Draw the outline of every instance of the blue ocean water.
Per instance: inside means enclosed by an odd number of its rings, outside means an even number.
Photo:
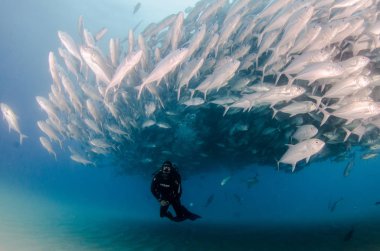
[[[0,44],[0,101],[9,104],[18,115],[21,129],[29,137],[20,146],[18,135],[9,131],[5,121],[0,122],[0,250],[263,250],[380,250],[380,207],[375,204],[380,198],[380,164],[378,158],[364,160],[360,158],[360,148],[354,149],[357,153],[353,170],[347,178],[342,175],[348,161],[336,162],[329,160],[309,164],[301,172],[291,173],[279,171],[273,166],[248,166],[242,170],[206,165],[203,172],[183,176],[183,194],[182,203],[203,218],[194,222],[173,223],[159,217],[159,206],[150,193],[151,176],[121,175],[112,165],[97,167],[83,166],[70,160],[68,151],[58,150],[57,161],[42,148],[38,139],[41,134],[35,122],[45,117],[35,100],[36,95],[46,96],[50,89],[51,79],[48,64],[48,53],[60,46],[56,31],[63,30],[73,34],[77,32],[77,19],[82,14],[87,27],[94,31],[107,26],[109,36],[125,37],[129,29],[143,20],[142,26],[193,5],[196,1],[183,1],[176,3],[165,1],[141,1],[141,8],[135,15],[131,14],[136,2],[126,1],[60,1],[2,0],[0,12],[0,29],[2,36]],[[257,182],[250,187],[247,183],[248,178],[257,177]],[[221,181],[228,176],[232,176],[225,185],[221,186]],[[352,229],[352,239],[344,240]],[[212,195],[212,201],[206,205]]]

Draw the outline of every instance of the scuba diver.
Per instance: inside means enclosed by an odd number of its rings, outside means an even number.
[[[160,217],[166,217],[173,221],[178,222],[184,221],[185,219],[195,220],[201,217],[200,216],[192,213],[185,208],[185,207],[181,205],[180,199],[182,192],[181,181],[181,177],[177,170],[170,161],[166,160],[162,165],[160,169],[154,176],[151,185],[151,191],[154,196],[160,203]],[[175,218],[170,211],[168,211],[170,204],[174,209],[176,214]]]

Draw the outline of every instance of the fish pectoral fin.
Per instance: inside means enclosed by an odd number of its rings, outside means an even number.
[[[20,145],[22,145],[23,139],[29,137],[27,135],[21,134],[20,135]]]

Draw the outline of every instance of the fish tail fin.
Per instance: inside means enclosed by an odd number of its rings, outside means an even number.
[[[273,111],[273,114],[272,119],[275,117],[278,112],[278,110],[273,107],[271,107]]]
[[[263,66],[262,71],[262,84],[265,76],[266,69],[268,66],[269,65],[265,63]]]
[[[191,89],[190,92],[190,99],[192,99],[194,95],[195,91],[195,89]]]
[[[252,103],[250,100],[250,106],[248,108],[248,112],[250,112],[254,106],[255,104],[252,100]]]
[[[314,95],[317,88],[317,86],[313,86],[311,93],[313,95]]]
[[[358,142],[360,142],[363,136],[364,135],[358,135]]]
[[[308,95],[308,97],[315,100],[316,102],[316,106],[319,107],[323,98],[323,96],[321,97],[310,95]]]
[[[261,84],[265,83],[264,82],[265,75],[264,74],[261,76],[260,83]]]
[[[206,100],[207,94],[207,90],[205,90],[204,95],[204,100]]]
[[[20,134],[20,145],[22,145],[23,141],[23,139],[28,138],[28,136],[23,134]]]
[[[110,84],[109,87],[108,85],[104,93],[104,97],[108,97],[107,96],[109,92],[112,87]]]
[[[178,87],[177,95],[177,99],[178,101],[180,97],[181,87],[181,86]]]
[[[138,87],[139,90],[138,93],[137,99],[139,100],[141,96],[144,86],[144,83],[139,86]]]
[[[323,92],[326,86],[324,83],[321,87],[321,92]]]
[[[257,47],[259,48],[260,45],[262,41],[263,37],[265,33],[266,32],[263,32],[259,34],[257,41]]]
[[[165,109],[164,103],[163,102],[161,98],[157,95],[158,96],[156,96],[159,101],[160,104],[163,109]]]
[[[277,76],[275,82],[276,87],[278,83],[278,82],[280,79],[283,73],[284,72],[279,72]]]
[[[230,106],[224,106],[225,110],[224,111],[223,116],[225,116],[230,108]]]
[[[321,123],[320,127],[321,126],[327,121],[331,114],[324,109],[320,109],[320,110],[323,114],[323,120],[322,118]]]
[[[288,86],[291,86],[293,83],[295,79],[294,77],[288,76]]]
[[[346,128],[344,126],[343,128],[346,133],[346,135],[343,141],[344,142],[346,142],[347,138],[348,139],[352,132]]]

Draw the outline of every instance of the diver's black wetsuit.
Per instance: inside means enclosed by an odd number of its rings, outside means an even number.
[[[181,182],[181,178],[178,172],[174,170],[169,173],[164,173],[161,169],[155,175],[152,181],[151,186],[151,191],[154,196],[157,200],[161,202],[162,200],[170,202],[168,204],[160,207],[160,217],[168,217],[169,219],[177,222],[182,221],[187,219],[194,220],[200,217],[200,216],[190,213],[185,207],[181,205],[180,199],[182,192]],[[167,210],[171,204],[176,212],[176,218]]]

